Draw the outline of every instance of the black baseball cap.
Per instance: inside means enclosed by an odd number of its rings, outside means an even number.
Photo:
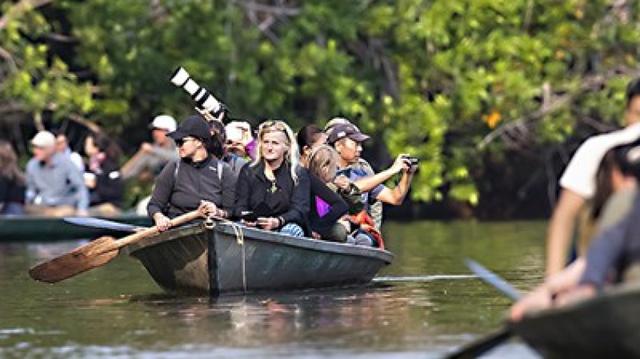
[[[347,137],[357,142],[362,142],[370,138],[369,136],[364,134],[354,125],[350,123],[344,124],[338,124],[332,127],[330,132],[329,130],[328,143],[332,144],[339,140]]]
[[[185,137],[190,136],[200,139],[205,140],[211,137],[209,126],[205,119],[198,115],[192,115],[180,123],[176,131],[171,132],[166,135],[175,140],[179,140]]]

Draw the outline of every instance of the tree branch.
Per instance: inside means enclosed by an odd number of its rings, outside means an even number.
[[[17,17],[30,10],[38,8],[48,4],[54,0],[22,0],[9,8],[6,12],[0,19],[0,30],[3,30],[12,17]]]

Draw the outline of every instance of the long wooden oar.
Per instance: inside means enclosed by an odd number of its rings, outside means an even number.
[[[514,334],[508,324],[479,339],[467,344],[461,348],[452,353],[448,354],[445,358],[450,359],[475,358],[491,350],[510,338]],[[489,270],[477,262],[466,258],[465,262],[468,268],[477,275],[480,279],[489,284],[514,301],[518,300],[521,296],[520,292],[502,278]]]
[[[140,240],[159,233],[159,230],[154,226],[122,238],[118,239],[108,236],[104,236],[97,239],[70,252],[32,267],[29,271],[30,276],[36,280],[51,283],[55,283],[71,277],[83,272],[103,265],[107,263],[117,256],[120,248]],[[192,211],[175,218],[171,220],[171,227],[178,226],[201,217],[198,211]]]

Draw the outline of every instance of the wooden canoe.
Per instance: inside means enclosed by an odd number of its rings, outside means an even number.
[[[526,317],[518,323],[512,324],[512,328],[519,337],[545,357],[560,358],[640,358],[640,284],[620,286],[592,299],[564,307],[546,310]]]
[[[391,263],[393,256],[390,252],[373,248],[302,238],[298,238],[232,224],[218,222],[209,230],[202,224],[195,224],[165,232],[142,240],[125,247],[126,252],[141,261],[157,284],[169,292],[207,294],[214,296],[226,294],[303,289],[313,288],[354,286],[368,284],[382,267]],[[239,241],[235,229],[242,231],[244,241]]]
[[[110,230],[79,226],[64,222],[63,217],[19,216],[0,216],[0,242],[7,241],[49,241],[93,238],[107,234],[114,234],[114,231]],[[148,216],[129,215],[121,215],[104,219],[140,226],[148,226],[152,224]]]

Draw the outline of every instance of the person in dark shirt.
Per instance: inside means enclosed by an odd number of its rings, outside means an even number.
[[[266,121],[259,127],[256,159],[253,163],[245,165],[240,172],[236,189],[237,195],[236,215],[242,218],[244,224],[251,226],[257,226],[266,230],[276,230],[289,235],[300,237],[308,233],[306,226],[306,218],[309,211],[309,193],[310,189],[309,178],[306,170],[299,165],[299,155],[296,140],[289,126],[281,121]]]
[[[118,146],[110,139],[103,134],[91,133],[85,139],[84,148],[85,154],[89,156],[87,170],[84,175],[85,184],[89,190],[91,208],[89,210],[92,214],[109,215],[117,214],[122,203],[124,187],[123,182],[119,170],[119,160],[121,152]]]
[[[347,204],[340,195],[336,192],[338,188],[333,182],[336,177],[338,159],[338,155],[332,147],[325,145],[318,145],[308,155],[308,168],[311,186],[310,197],[311,206],[309,216],[309,225],[312,231],[313,237],[338,242],[346,242],[350,226],[348,222],[342,221],[338,221],[347,213],[348,208]]]
[[[20,215],[24,213],[24,204],[25,176],[18,166],[16,153],[10,143],[0,139],[0,215]]]
[[[229,165],[218,159],[208,151],[210,141],[217,139],[212,139],[207,122],[199,114],[189,117],[181,123],[177,130],[168,134],[175,142],[179,150],[180,160],[168,163],[157,177],[151,200],[148,205],[148,213],[153,219],[159,230],[164,231],[170,227],[170,219],[187,212],[198,209],[204,215],[211,215],[221,218],[226,218],[230,217],[235,198],[235,189],[233,185],[233,174]]]

